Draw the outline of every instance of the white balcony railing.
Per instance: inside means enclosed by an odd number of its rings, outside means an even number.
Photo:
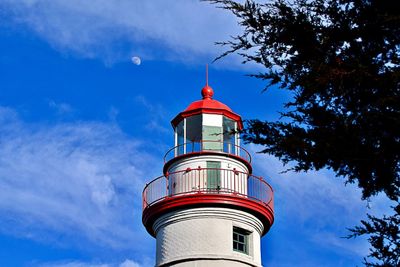
[[[273,192],[272,188],[266,181],[259,177],[246,173],[235,170],[228,169],[206,168],[197,168],[195,169],[188,169],[167,174],[166,176],[161,176],[153,180],[144,187],[143,194],[143,209],[168,198],[184,196],[196,197],[196,194],[201,194],[228,195],[240,198],[245,198],[267,206],[273,210]]]
[[[241,147],[237,145],[233,144],[229,142],[211,141],[207,141],[203,140],[204,141],[195,141],[181,144],[172,148],[168,150],[164,157],[164,162],[167,162],[172,159],[179,156],[193,153],[210,152],[221,153],[235,156],[241,158],[250,163],[251,163],[251,157],[248,151]]]

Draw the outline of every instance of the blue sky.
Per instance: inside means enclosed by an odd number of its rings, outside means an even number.
[[[0,0],[0,181],[0,266],[67,267],[139,267],[153,266],[155,254],[155,241],[146,232],[141,223],[141,192],[146,182],[161,174],[163,155],[174,144],[170,120],[193,101],[200,99],[200,91],[205,82],[204,66],[224,50],[213,44],[239,31],[235,19],[227,13],[205,3],[186,0],[151,1],[61,0]],[[247,149],[254,154],[254,174],[264,176],[275,189],[276,222],[262,241],[263,265],[268,266],[361,266],[362,257],[368,253],[368,242],[363,239],[349,240],[341,238],[347,234],[346,228],[356,225],[367,211],[378,214],[384,212],[387,201],[382,197],[373,198],[369,211],[361,200],[359,190],[353,185],[344,186],[343,179],[337,178],[327,170],[303,174],[281,173],[284,169],[276,158],[255,153],[261,148],[248,144]],[[262,94],[264,83],[244,75],[260,71],[256,65],[241,65],[239,57],[231,56],[210,65],[210,84],[215,90],[215,98],[225,103],[244,118],[275,119],[289,95],[274,88]],[[139,56],[143,61],[139,66],[130,62],[131,56]]]

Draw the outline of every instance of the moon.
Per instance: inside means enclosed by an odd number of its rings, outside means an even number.
[[[140,57],[134,56],[131,58],[132,63],[136,65],[140,65],[141,63],[141,61]]]

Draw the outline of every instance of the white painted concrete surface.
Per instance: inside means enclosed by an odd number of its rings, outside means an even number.
[[[261,266],[261,260],[260,237],[263,230],[263,224],[254,216],[248,213],[242,211],[226,208],[221,208],[203,207],[176,211],[168,213],[156,220],[153,226],[156,233],[157,250],[156,259],[156,266],[200,266],[214,267],[225,266]],[[240,252],[233,251],[233,227],[239,227],[249,231],[249,251],[248,255]]]

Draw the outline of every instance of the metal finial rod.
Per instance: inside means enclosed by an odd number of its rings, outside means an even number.
[[[206,64],[206,86],[208,86],[208,64]]]

